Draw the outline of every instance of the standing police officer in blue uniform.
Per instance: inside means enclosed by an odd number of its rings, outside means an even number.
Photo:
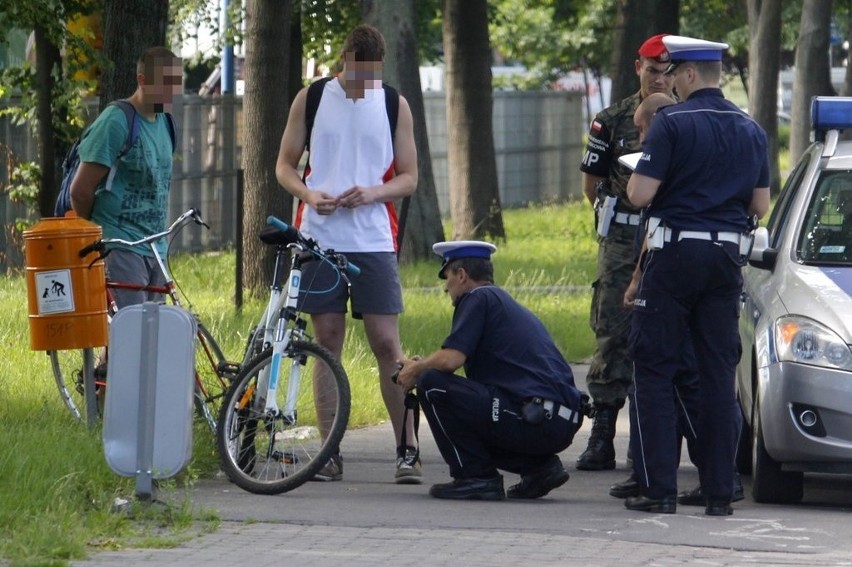
[[[627,509],[664,513],[676,512],[677,476],[676,413],[672,396],[672,379],[680,366],[684,341],[692,337],[700,378],[700,408],[697,434],[701,453],[699,473],[708,515],[731,515],[734,461],[741,418],[735,396],[735,368],[742,351],[737,326],[738,303],[742,287],[741,271],[750,243],[751,216],[763,217],[769,206],[769,172],[766,134],[761,127],[724,97],[720,89],[721,57],[729,45],[679,36],[663,37],[672,60],[669,70],[682,103],[659,110],[642,145],[643,154],[628,184],[628,196],[635,207],[648,207],[646,252],[642,260],[642,275],[634,306],[630,343],[634,361],[634,388],[638,426],[638,444],[641,449],[643,495],[626,499]]]
[[[445,288],[455,307],[451,331],[440,349],[423,358],[405,359],[396,382],[407,391],[416,386],[420,403],[442,456],[449,466],[453,482],[432,485],[430,495],[436,498],[464,500],[501,500],[507,498],[537,499],[566,482],[569,477],[557,454],[569,446],[581,422],[581,395],[575,386],[572,372],[540,320],[494,283],[490,256],[497,248],[489,243],[476,241],[438,242],[432,249],[444,259],[438,276],[446,281]],[[497,469],[506,470],[521,475],[521,481],[504,492],[502,478]],[[466,377],[453,374],[463,365]]]

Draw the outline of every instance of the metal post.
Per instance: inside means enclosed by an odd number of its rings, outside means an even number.
[[[234,94],[235,90],[234,75],[234,51],[233,46],[226,44],[223,49],[222,58],[221,94]],[[225,34],[229,26],[228,8],[230,4],[230,0],[221,0],[220,9],[220,29],[222,34]]]
[[[91,347],[83,350],[83,389],[85,401],[86,420],[89,427],[95,427],[98,421],[98,406],[96,392],[96,387],[94,373],[94,351]]]
[[[136,492],[137,499],[147,501],[152,500],[153,486],[154,429],[156,405],[156,386],[158,354],[159,306],[153,302],[144,302],[142,315],[140,375],[138,405]]]
[[[242,283],[243,271],[243,223],[244,201],[244,170],[240,168],[237,172],[237,187],[236,191],[235,254],[236,258],[235,265],[235,305],[237,309],[241,309],[243,302],[243,287]]]

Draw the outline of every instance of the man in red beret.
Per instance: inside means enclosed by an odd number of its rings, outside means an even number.
[[[673,79],[665,74],[671,60],[662,39],[667,34],[660,34],[647,39],[639,48],[635,68],[640,84],[638,92],[613,104],[596,115],[590,126],[587,149],[580,167],[583,174],[583,190],[590,203],[595,206],[599,241],[598,265],[589,320],[596,335],[596,348],[587,378],[588,390],[597,410],[587,448],[578,459],[576,467],[581,470],[610,470],[615,468],[615,454],[613,442],[618,411],[623,407],[632,378],[632,363],[628,347],[628,335],[630,328],[630,310],[624,307],[623,298],[634,268],[633,246],[639,222],[639,211],[627,199],[626,188],[632,170],[619,163],[618,158],[622,155],[640,151],[639,133],[633,122],[634,113],[642,100],[653,93],[672,94]]]

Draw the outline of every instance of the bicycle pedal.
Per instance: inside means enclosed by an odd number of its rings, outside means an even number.
[[[283,452],[275,451],[273,454],[273,460],[279,461],[289,465],[294,465],[299,463],[299,459],[294,452]]]
[[[217,366],[217,372],[222,375],[230,376],[234,377],[239,374],[241,369],[241,365],[237,363],[228,361],[221,361]]]

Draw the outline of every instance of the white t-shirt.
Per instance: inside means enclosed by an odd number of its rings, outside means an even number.
[[[394,176],[393,145],[385,101],[385,91],[381,88],[365,90],[365,98],[357,100],[347,99],[339,81],[336,77],[326,84],[315,118],[310,141],[310,171],[305,181],[308,188],[337,196],[354,186],[370,187],[382,184]],[[301,206],[296,223],[305,235],[316,240],[322,247],[344,252],[394,252],[396,248],[397,218],[392,202],[377,202],[352,209],[339,208],[331,215],[321,216],[308,206]]]

